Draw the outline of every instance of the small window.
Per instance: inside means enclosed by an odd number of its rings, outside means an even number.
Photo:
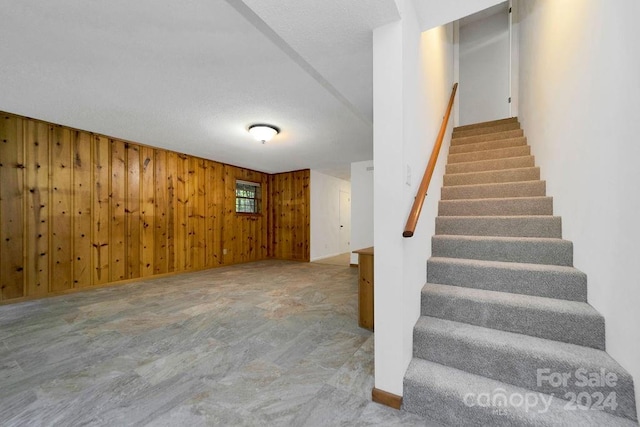
[[[236,180],[236,213],[242,213],[259,214],[261,211],[261,188],[259,183]]]

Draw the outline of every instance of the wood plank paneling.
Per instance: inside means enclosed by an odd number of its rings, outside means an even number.
[[[177,198],[176,192],[177,184],[177,171],[178,167],[177,162],[177,154],[172,152],[167,152],[167,168],[166,172],[167,176],[167,209],[166,213],[167,217],[166,229],[167,237],[166,241],[167,249],[167,271],[172,272],[176,271],[175,237],[177,226],[176,220]]]
[[[213,230],[210,236],[209,244],[212,248],[212,256],[208,265],[221,265],[224,263],[223,252],[224,204],[225,200],[224,171],[224,165],[216,162],[211,162],[210,169],[210,174],[211,192],[209,198],[210,208],[208,215],[212,222],[211,226]]]
[[[125,145],[126,154],[127,184],[127,195],[125,205],[125,209],[126,261],[126,277],[130,279],[141,277],[141,258],[144,254],[144,250],[141,246],[141,181],[140,177],[141,171],[140,148],[138,145],[127,143]]]
[[[270,221],[268,229],[270,234],[269,239],[269,256],[271,257],[278,258],[277,254],[280,254],[280,244],[279,235],[282,212],[282,181],[276,174],[269,177],[270,185],[270,191],[269,206],[270,204],[269,217]]]
[[[73,217],[73,255],[72,259],[73,269],[73,287],[91,286],[92,282],[92,249],[91,235],[92,231],[92,217],[91,213],[92,203],[92,170],[91,135],[86,132],[74,131],[72,135],[73,177],[73,189],[72,193],[73,203],[72,213]]]
[[[264,211],[269,205],[268,200],[270,196],[268,175],[247,169],[224,165],[224,203],[223,248],[227,250],[227,254],[223,255],[225,263],[238,263],[258,260],[268,258],[268,214]],[[262,210],[259,215],[235,213],[235,192],[236,180],[242,180],[261,184],[262,200]]]
[[[309,170],[297,171],[273,175],[269,178],[271,183],[270,218],[271,224],[269,228],[271,245],[270,255],[276,258],[309,261],[310,257],[310,204],[309,189],[310,175]]]
[[[71,136],[72,130],[59,126],[53,126],[51,140],[51,183],[52,189],[51,230],[51,265],[52,273],[51,277],[50,290],[54,292],[71,289],[73,285],[72,275],[73,237],[72,195],[73,191],[72,178],[73,165]]]
[[[109,282],[109,243],[110,235],[109,231],[110,221],[110,200],[109,187],[110,177],[109,173],[110,157],[110,142],[107,137],[99,136],[94,136],[92,140],[93,149],[92,178],[92,265],[93,270],[92,281],[94,285],[104,284]]]
[[[48,294],[49,284],[49,262],[50,258],[49,247],[49,155],[49,125],[37,121],[25,120],[25,160],[26,164],[25,175],[27,194],[26,231],[26,279],[27,287],[26,291],[28,296],[39,296]]]
[[[188,175],[188,158],[182,155],[178,155],[176,160],[177,166],[176,191],[176,227],[174,251],[175,251],[176,266],[175,271],[185,271],[188,267],[188,250],[189,236],[187,227],[188,217],[187,207],[188,203],[187,189]]]
[[[109,242],[110,264],[109,266],[111,283],[112,282],[126,279],[126,221],[125,214],[127,181],[126,154],[125,143],[118,140],[110,140],[111,153],[110,178],[110,229]]]
[[[268,175],[268,188],[270,196],[267,201],[267,221],[267,234],[266,238],[267,248],[267,256],[271,259],[274,255],[274,250],[273,246],[274,240],[273,225],[274,227],[273,204],[275,191],[274,186],[274,180],[273,175]]]
[[[235,182],[236,178],[235,173],[235,168],[228,165],[224,165],[224,174],[223,178],[224,190],[224,205],[223,244],[223,263],[227,264],[234,263],[236,234],[234,231],[236,219],[235,206]]]
[[[141,265],[141,273],[144,278],[154,274],[154,250],[155,246],[154,242],[155,210],[155,160],[154,149],[144,146],[141,150],[141,180],[142,182],[140,207],[141,211],[141,255],[140,259]]]
[[[24,217],[24,156],[23,119],[10,115],[3,115],[0,124],[0,246],[0,299],[4,300],[24,296],[24,268],[24,232],[25,228]]]
[[[225,185],[225,197],[224,228],[223,245],[226,251],[224,258],[225,263],[235,263],[240,262],[239,253],[239,246],[237,242],[242,239],[240,225],[242,220],[242,216],[235,213],[235,182],[238,177],[236,175],[237,168],[231,166],[225,165],[224,169],[225,173],[224,179]]]
[[[187,190],[187,222],[188,244],[188,260],[187,269],[195,269],[199,268],[199,251],[197,245],[197,225],[198,221],[197,214],[198,197],[197,190],[197,183],[198,179],[197,172],[197,159],[190,157],[187,162],[188,167]]]
[[[155,180],[155,186],[154,199],[155,203],[154,242],[154,274],[162,274],[168,271],[167,261],[168,257],[167,250],[167,203],[168,199],[167,158],[166,151],[162,150],[154,150]]]
[[[301,174],[297,176],[298,182],[298,191],[296,195],[298,215],[297,224],[297,233],[296,244],[298,248],[295,259],[306,261],[310,261],[310,214],[311,210],[310,197],[310,170],[304,170]]]
[[[196,204],[193,208],[194,217],[196,222],[195,227],[195,246],[196,250],[193,256],[194,260],[193,267],[199,269],[207,267],[206,256],[207,237],[206,230],[206,193],[207,189],[205,180],[207,175],[207,162],[202,159],[196,159],[194,179],[195,195]]]
[[[281,243],[280,247],[282,251],[280,255],[281,258],[288,258],[292,252],[291,244],[292,240],[292,233],[291,224],[295,213],[294,212],[291,206],[291,190],[292,178],[291,174],[282,174],[282,198],[281,223],[281,233],[280,235]]]
[[[130,279],[271,258],[308,260],[309,226],[308,171],[271,175],[107,137],[2,112],[0,126],[0,299],[4,302],[71,291],[89,286],[104,285]],[[262,211],[256,215],[235,213],[235,187],[237,179],[261,183]]]

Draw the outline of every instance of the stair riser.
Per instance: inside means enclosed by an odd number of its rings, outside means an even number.
[[[555,238],[562,238],[561,223],[561,218],[549,216],[539,217],[525,217],[521,218],[515,217],[504,218],[496,217],[453,217],[441,216],[436,218],[436,235],[460,235],[483,236],[520,237]]]
[[[498,183],[530,181],[540,181],[540,170],[537,166],[531,168],[509,169],[510,170],[480,172],[444,175],[443,186],[472,185]]]
[[[433,236],[432,241],[432,256],[440,257],[523,263],[568,266],[572,266],[573,258],[573,252],[572,243],[568,241],[548,242],[541,242],[519,241],[514,242],[478,240],[474,241],[462,239],[443,239],[439,236]]]
[[[452,174],[500,170],[533,167],[535,166],[535,161],[533,156],[525,156],[523,157],[516,157],[504,159],[498,159],[474,162],[459,163],[451,164],[446,166],[446,174]]]
[[[551,197],[541,197],[539,198],[492,199],[468,200],[448,200],[440,201],[438,214],[441,216],[488,216],[511,215],[553,215],[553,201]]]
[[[433,420],[448,426],[481,426],[512,427],[516,425],[511,417],[499,415],[495,408],[487,408],[475,405],[466,404],[463,396],[453,396],[448,393],[444,393],[436,384],[416,382],[405,379],[403,393],[402,410],[419,415],[429,420]],[[523,424],[520,419],[516,419],[521,426],[534,426],[534,424]],[[450,378],[443,378],[442,381],[450,381]],[[486,393],[493,392],[489,388]],[[500,386],[496,381],[496,388]]]
[[[605,346],[605,340],[604,319],[600,316],[557,312],[549,310],[541,310],[534,307],[511,306],[500,302],[480,301],[469,298],[462,298],[426,290],[422,294],[422,315],[470,324],[504,331],[517,333],[604,350]]]
[[[437,363],[541,393],[552,394],[562,398],[568,393],[602,393],[606,396],[614,392],[619,406],[614,410],[607,411],[617,416],[626,417],[635,416],[635,407],[633,383],[631,377],[621,372],[617,372],[617,382],[615,387],[580,387],[576,385],[575,373],[580,369],[586,369],[586,373],[600,373],[600,365],[584,366],[567,358],[548,358],[544,360],[537,360],[534,352],[521,351],[509,346],[484,346],[481,342],[458,337],[451,334],[432,333],[428,331],[414,330],[414,356]],[[571,378],[564,384],[554,384],[544,379],[538,383],[538,369],[546,370],[550,373],[570,374]]]
[[[483,151],[526,146],[526,139],[524,138],[514,137],[514,138],[475,143],[466,145],[451,146],[449,150],[449,154],[452,155],[469,153]]]
[[[570,272],[546,271],[538,269],[525,270],[514,267],[510,268],[470,265],[431,258],[427,262],[427,282],[432,283],[519,294],[583,302],[587,302],[587,276],[576,269]]]
[[[550,400],[550,396],[537,394],[533,396],[531,391],[441,365],[414,358],[411,362],[404,380],[403,395],[403,409],[449,426],[522,426],[533,427],[558,425],[571,426],[598,426],[637,427],[637,423],[625,418],[616,417],[601,411],[565,410],[567,402],[557,397]],[[515,400],[513,406],[497,406],[503,402],[492,399],[499,396],[504,396],[508,398],[521,396],[538,398],[535,406],[531,400],[529,405],[518,405],[519,401]],[[478,405],[478,399],[481,395],[491,397],[489,407],[483,401]]]
[[[512,117],[508,118],[478,123],[454,127],[453,132],[464,131],[481,128],[489,127],[493,127],[505,124],[518,123],[518,117]]]
[[[452,154],[448,155],[447,164],[452,165],[460,163],[471,162],[519,157],[527,156],[531,154],[531,148],[527,145],[519,146],[501,149],[481,151],[477,151],[468,153],[456,154]]]
[[[546,181],[532,181],[505,183],[453,186],[442,187],[441,192],[441,200],[483,199],[488,198],[504,198],[527,197],[542,197],[546,195]]]
[[[473,136],[489,134],[508,131],[516,130],[520,130],[520,124],[516,122],[512,123],[501,124],[496,126],[486,127],[482,127],[474,129],[453,131],[452,136],[453,139],[462,138]]]
[[[467,145],[488,142],[503,140],[516,139],[521,139],[524,135],[523,131],[520,129],[518,130],[511,130],[500,132],[478,135],[463,137],[452,138],[450,146],[456,148]]]

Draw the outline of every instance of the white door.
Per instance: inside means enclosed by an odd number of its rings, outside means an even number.
[[[340,253],[350,252],[351,215],[351,203],[350,194],[340,190],[339,201],[339,241],[339,245]]]
[[[459,40],[459,123],[462,125],[510,117],[510,74],[511,68],[510,45],[510,20],[507,3],[505,3],[465,18],[460,23]]]

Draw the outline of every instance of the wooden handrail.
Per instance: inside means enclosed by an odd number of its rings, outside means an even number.
[[[457,90],[458,83],[454,83],[449,102],[442,124],[421,182],[410,213],[403,233],[403,238],[412,237],[414,233],[427,193],[431,178],[433,174],[444,137]]]

